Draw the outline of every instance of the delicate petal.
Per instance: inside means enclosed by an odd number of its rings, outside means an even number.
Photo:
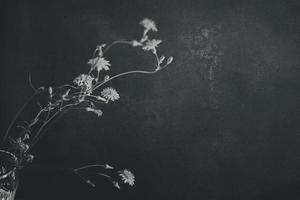
[[[126,169],[122,170],[119,171],[119,176],[120,176],[123,182],[129,184],[131,186],[133,186],[135,181],[135,177],[133,173]]]
[[[109,87],[102,90],[104,91],[101,92],[101,96],[106,99],[112,101],[118,100],[120,97],[118,93],[114,88]]]

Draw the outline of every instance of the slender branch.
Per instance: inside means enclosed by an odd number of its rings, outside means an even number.
[[[103,54],[107,52],[110,48],[117,44],[126,44],[131,45],[131,42],[130,41],[122,40],[117,40],[119,41],[115,41],[110,44],[103,50]]]
[[[8,135],[14,124],[18,118],[19,116],[25,108],[31,101],[40,91],[39,90],[35,90],[37,91],[24,103],[18,111],[9,125],[6,131],[4,136],[3,137],[1,145],[1,149],[3,147],[4,143],[6,140]]]
[[[74,169],[76,171],[77,171],[90,168],[95,167],[101,167],[105,168],[108,166],[104,165],[94,164],[92,165],[88,165]]]
[[[30,147],[31,149],[42,136],[43,134],[42,132],[44,127],[55,118],[58,114],[63,113],[67,111],[69,107],[78,105],[79,103],[80,105],[80,102],[75,104],[70,104],[65,106],[60,109],[55,113],[46,121],[41,126],[37,132],[34,138],[30,144]]]
[[[28,128],[30,128],[38,122],[39,120],[40,115],[45,111],[47,111],[47,107],[41,109],[33,120],[28,126]]]
[[[29,73],[28,78],[30,87],[36,92],[37,90],[32,83],[31,77],[31,73]]]
[[[94,187],[95,187],[95,184],[92,182],[79,172],[81,170],[82,170],[95,167],[100,167],[106,169],[113,169],[113,168],[107,165],[103,165],[95,164],[93,165],[87,165],[79,168],[73,169],[73,172],[77,175],[88,184]],[[111,177],[107,174],[101,173],[92,173],[98,175],[98,176],[102,176],[106,178],[111,182],[113,183],[114,182]]]
[[[107,80],[95,85],[92,89],[92,91],[96,90],[96,89],[110,81],[116,78],[130,74],[139,74],[137,73],[144,74],[154,74],[159,71],[166,67],[167,65],[166,66],[159,68],[161,69],[156,69],[153,71],[147,71],[139,70],[129,71],[122,73],[116,75],[108,79]]]
[[[87,179],[78,172],[74,170],[73,171],[77,176],[78,174],[78,178],[79,176],[84,182],[93,187],[95,187],[95,184],[93,183],[88,179]]]
[[[59,88],[68,87],[75,89],[77,89],[79,88],[69,84],[65,84],[54,88],[55,89]]]

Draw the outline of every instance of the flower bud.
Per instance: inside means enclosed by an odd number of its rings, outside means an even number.
[[[167,61],[167,65],[171,63],[172,63],[173,59],[173,58],[174,57],[170,56]]]

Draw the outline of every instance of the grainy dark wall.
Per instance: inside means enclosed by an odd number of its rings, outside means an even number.
[[[90,113],[74,111],[67,114],[49,130],[34,151],[36,157],[34,164],[48,167],[33,166],[23,170],[18,196],[22,199],[151,199],[194,200],[245,199],[299,199],[300,176],[299,125],[299,53],[299,2],[279,0],[229,1],[203,0],[187,1],[133,1],[129,0],[93,1],[1,1],[1,93],[1,134],[5,130],[17,109],[32,93],[27,80],[27,74],[31,71],[33,83],[37,86],[57,85],[71,81],[75,76],[88,70],[86,63],[96,45],[103,42],[108,43],[114,40],[138,38],[142,30],[138,23],[144,16],[155,20],[160,31],[155,35],[164,41],[158,51],[167,56],[172,55],[176,59],[170,67],[153,76],[134,75],[114,81],[111,85],[117,88],[121,96],[120,101],[105,106],[103,117],[99,119]],[[89,163],[107,163],[118,167],[132,169],[136,176],[136,186],[117,191],[107,182],[99,179],[97,188],[90,188],[72,175],[48,166],[75,167]],[[121,47],[108,52],[108,57],[113,60],[112,73],[134,69],[134,65],[148,60],[144,54]]]

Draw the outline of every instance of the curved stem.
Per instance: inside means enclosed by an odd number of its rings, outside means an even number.
[[[103,50],[103,54],[107,52],[111,47],[117,44],[126,44],[131,45],[131,42],[130,41],[122,40],[117,40],[119,41],[115,41],[110,44]]]
[[[95,184],[93,183],[88,179],[87,179],[78,172],[74,170],[73,171],[74,173],[84,181],[84,182],[93,187],[95,187]]]
[[[42,133],[43,130],[48,123],[52,121],[55,117],[61,113],[63,114],[65,112],[69,109],[70,109],[69,107],[75,106],[79,104],[80,103],[75,103],[77,104],[70,104],[65,106],[60,109],[55,113],[46,121],[41,126],[37,132],[34,138],[30,144],[30,148],[32,148],[43,135],[43,133],[46,133],[44,132]]]
[[[129,71],[122,73],[116,75],[112,77],[107,80],[100,83],[94,86],[95,87],[91,90],[93,91],[100,87],[101,86],[112,80],[116,78],[130,74],[138,74],[136,73],[145,74],[153,74],[161,70],[167,66],[165,66],[159,69],[157,69],[153,71],[147,71],[139,70]]]
[[[6,140],[9,133],[14,124],[18,118],[19,116],[25,108],[31,101],[39,92],[39,90],[35,90],[37,91],[24,103],[18,111],[9,125],[6,131],[4,136],[3,137],[1,144],[1,148],[3,147],[5,140]]]
[[[87,165],[79,168],[77,168],[73,170],[77,171],[90,168],[95,167],[101,167],[106,168],[106,165],[102,165],[95,164],[91,165]]]

